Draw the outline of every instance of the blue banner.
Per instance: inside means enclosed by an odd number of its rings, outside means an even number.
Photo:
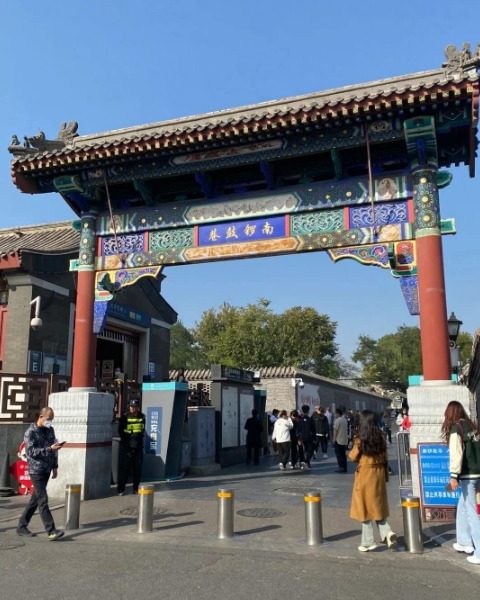
[[[460,495],[460,491],[450,492],[446,491],[446,487],[449,482],[450,477],[449,466],[449,450],[447,444],[426,444],[418,444],[418,450],[420,474],[422,501],[422,506],[449,507],[456,506]]]
[[[284,216],[272,217],[257,219],[199,226],[199,233],[198,242],[199,246],[207,246],[225,244],[242,243],[252,241],[257,241],[272,238],[281,238],[286,236],[285,220]]]
[[[161,441],[162,417],[163,407],[148,407],[146,417],[145,453],[160,456],[161,452]]]

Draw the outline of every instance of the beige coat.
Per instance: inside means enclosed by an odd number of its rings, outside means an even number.
[[[351,504],[350,517],[361,522],[373,520],[378,521],[385,519],[389,516],[389,510],[386,486],[386,481],[388,477],[388,464],[386,454],[375,456],[362,455],[360,449],[360,440],[356,438],[352,449],[349,454],[349,458],[354,462],[358,463],[355,474]]]

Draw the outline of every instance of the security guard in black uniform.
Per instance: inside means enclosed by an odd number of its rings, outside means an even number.
[[[140,412],[140,404],[138,400],[131,400],[129,403],[128,412],[121,416],[119,423],[120,447],[118,481],[117,490],[119,495],[125,495],[125,487],[130,474],[132,475],[133,489],[134,494],[138,493],[138,489],[141,478],[144,445],[145,425],[145,418],[144,414]]]

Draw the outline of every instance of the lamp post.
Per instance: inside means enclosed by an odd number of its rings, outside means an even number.
[[[453,373],[458,375],[459,359],[459,348],[457,344],[457,341],[461,325],[464,323],[457,318],[453,311],[448,319],[448,329],[450,352],[452,368]]]

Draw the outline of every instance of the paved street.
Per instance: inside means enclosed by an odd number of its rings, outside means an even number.
[[[435,540],[427,541],[424,555],[413,555],[404,551],[401,538],[398,552],[392,552],[381,546],[376,552],[361,554],[357,550],[360,540],[360,526],[347,517],[354,469],[347,475],[335,473],[335,460],[330,450],[330,459],[313,462],[313,470],[279,472],[274,459],[266,458],[259,468],[239,466],[223,469],[219,476],[189,477],[177,482],[156,484],[153,533],[140,535],[136,533],[137,497],[130,495],[109,498],[81,503],[81,530],[67,533],[63,540],[53,543],[47,541],[37,516],[32,522],[32,529],[40,535],[33,539],[19,539],[14,532],[15,520],[26,500],[21,497],[0,499],[0,565],[3,598],[31,594],[39,587],[41,598],[130,598],[135,597],[170,598],[276,598],[283,597],[310,598],[314,593],[324,598],[384,598],[386,594],[415,598],[441,598],[454,591],[459,596],[477,593],[480,571],[451,549],[454,530],[452,526],[438,526],[426,530],[426,537],[437,536]],[[321,492],[325,544],[315,548],[306,546],[303,493],[311,490]],[[235,491],[235,538],[223,542],[216,538],[216,490],[222,486]],[[397,478],[394,474],[389,485],[392,527],[402,535],[402,522]],[[64,509],[60,505],[54,512],[58,527],[63,525]]]

